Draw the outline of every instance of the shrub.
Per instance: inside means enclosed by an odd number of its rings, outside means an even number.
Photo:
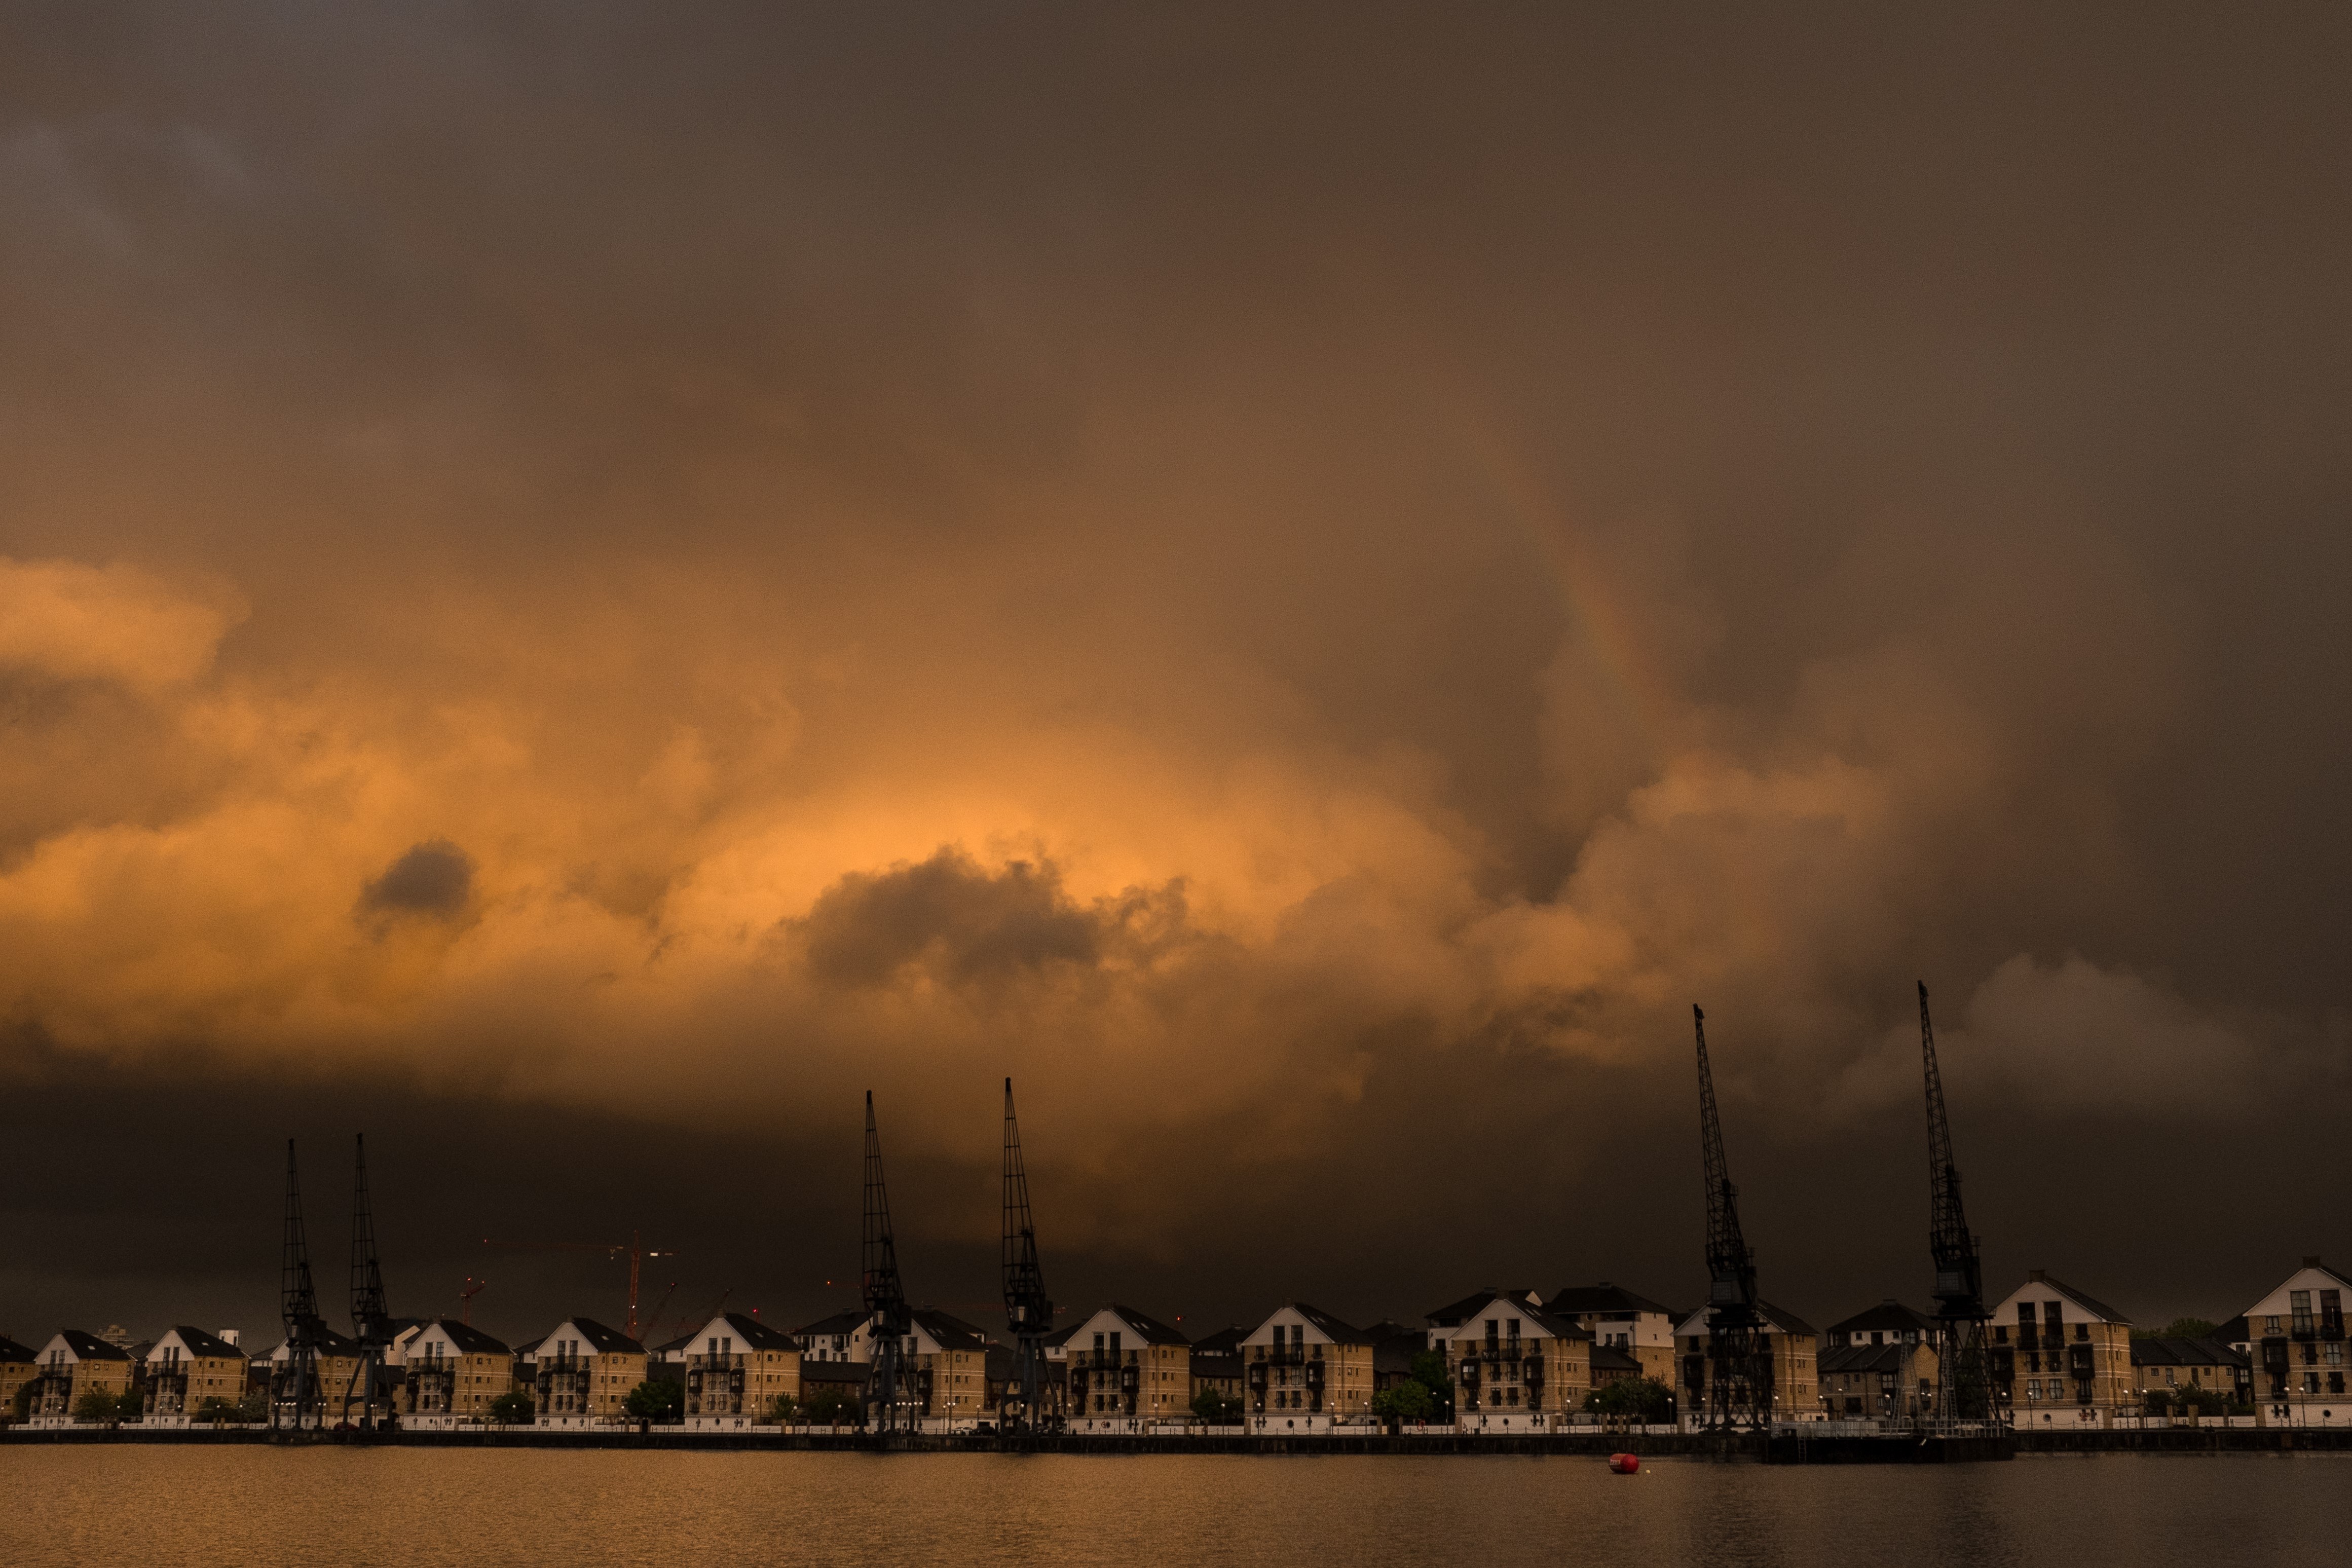
[[[855,1395],[838,1387],[828,1386],[807,1397],[803,1404],[804,1418],[810,1425],[861,1425],[863,1421],[863,1405]]]
[[[682,1384],[667,1381],[647,1380],[636,1384],[626,1396],[624,1407],[631,1416],[654,1422],[673,1423],[683,1419],[684,1389]]]
[[[520,1392],[512,1392],[494,1399],[489,1408],[492,1420],[504,1425],[528,1425],[535,1419],[535,1405],[530,1395]]]
[[[91,1391],[81,1395],[72,1405],[72,1416],[79,1421],[96,1423],[110,1423],[118,1418],[119,1407],[117,1396],[98,1391]]]

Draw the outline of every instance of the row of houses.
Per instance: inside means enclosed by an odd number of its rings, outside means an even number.
[[[1467,1431],[1542,1431],[1583,1419],[1599,1392],[1618,1382],[1654,1382],[1686,1413],[1705,1408],[1709,1363],[1706,1310],[1680,1310],[1608,1282],[1552,1292],[1487,1288],[1425,1313],[1418,1327],[1387,1321],[1360,1329],[1307,1302],[1285,1303],[1254,1327],[1233,1326],[1197,1340],[1125,1304],[1107,1304],[1049,1339],[1049,1399],[1073,1430],[1122,1431],[1191,1420],[1214,1405],[1259,1431],[1309,1431],[1374,1416],[1381,1394],[1412,1382],[1435,1395],[1438,1416]],[[575,1315],[535,1341],[512,1347],[461,1320],[404,1321],[387,1353],[396,1415],[424,1427],[499,1419],[508,1395],[526,1395],[537,1425],[562,1430],[632,1421],[630,1395],[644,1384],[672,1385],[678,1417],[688,1428],[739,1428],[771,1421],[783,1408],[856,1421],[874,1347],[870,1320],[851,1310],[787,1331],[743,1313],[719,1313],[697,1331],[653,1348],[596,1321]],[[2021,1426],[2100,1425],[2170,1402],[2252,1411],[2259,1420],[2305,1425],[2352,1424],[2342,1299],[2352,1282],[2313,1257],[2277,1288],[2210,1336],[2165,1338],[2137,1334],[2123,1313],[2039,1270],[1994,1309],[1990,1351],[1994,1394]],[[116,1401],[117,1415],[170,1426],[249,1411],[282,1393],[286,1345],[249,1357],[236,1332],[174,1326],[151,1342],[65,1329],[37,1351],[0,1338],[0,1411],[35,1422],[70,1421],[94,1393]],[[1764,1303],[1776,1420],[1907,1420],[1933,1408],[1939,1377],[1932,1318],[1890,1299],[1818,1331],[1793,1314]],[[920,1419],[947,1430],[991,1421],[1013,1375],[1013,1349],[946,1312],[917,1309],[902,1352],[908,1393]],[[331,1334],[318,1354],[328,1425],[351,1419],[359,1396],[362,1347]]]

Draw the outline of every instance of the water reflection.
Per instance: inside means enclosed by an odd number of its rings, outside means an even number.
[[[1334,1561],[1361,1568],[1462,1562],[1494,1568],[1572,1563],[1618,1568],[1804,1568],[1822,1563],[1966,1568],[2339,1564],[2352,1533],[2352,1472],[2333,1458],[2101,1458],[1941,1468],[1776,1468],[1668,1460],[1615,1478],[1598,1458],[1127,1458],[227,1448],[118,1447],[0,1448],[12,1506],[0,1512],[0,1564],[1146,1564],[1152,1568]]]

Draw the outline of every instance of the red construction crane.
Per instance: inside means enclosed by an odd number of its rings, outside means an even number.
[[[470,1303],[472,1299],[485,1289],[488,1282],[486,1278],[478,1280],[467,1276],[465,1286],[459,1293],[461,1307],[461,1323],[470,1326]]]
[[[632,1339],[641,1339],[641,1326],[639,1312],[641,1269],[645,1259],[679,1256],[676,1251],[646,1249],[642,1247],[639,1233],[633,1231],[631,1242],[604,1244],[550,1241],[513,1242],[482,1238],[483,1247],[512,1251],[568,1251],[599,1253],[616,1260],[625,1258],[629,1266],[626,1320],[624,1331]]]

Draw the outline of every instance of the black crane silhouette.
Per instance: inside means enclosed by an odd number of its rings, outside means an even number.
[[[1002,1402],[999,1425],[1004,1432],[1035,1433],[1045,1425],[1043,1399],[1045,1380],[1045,1339],[1053,1327],[1054,1309],[1044,1285],[1014,1107],[1012,1079],[1005,1079],[1003,1143],[1003,1279],[1009,1329],[1016,1346],[1014,1377]]]
[[[1937,1323],[1938,1372],[1936,1417],[1945,1423],[1981,1421],[1990,1413],[1988,1365],[1989,1321],[1983,1296],[1979,1240],[1969,1228],[1947,1112],[1926,984],[1919,983],[1918,992],[1927,1125],[1930,1184],[1930,1247],[1935,1268],[1934,1296]]]
[[[1772,1363],[1757,1291],[1757,1274],[1752,1248],[1745,1242],[1737,1207],[1738,1190],[1729,1180],[1705,1033],[1703,1009],[1694,1005],[1707,1220],[1706,1254],[1710,1281],[1706,1355],[1685,1357],[1685,1384],[1696,1395],[1704,1383],[1704,1426],[1723,1432],[1767,1426],[1772,1404]]]

